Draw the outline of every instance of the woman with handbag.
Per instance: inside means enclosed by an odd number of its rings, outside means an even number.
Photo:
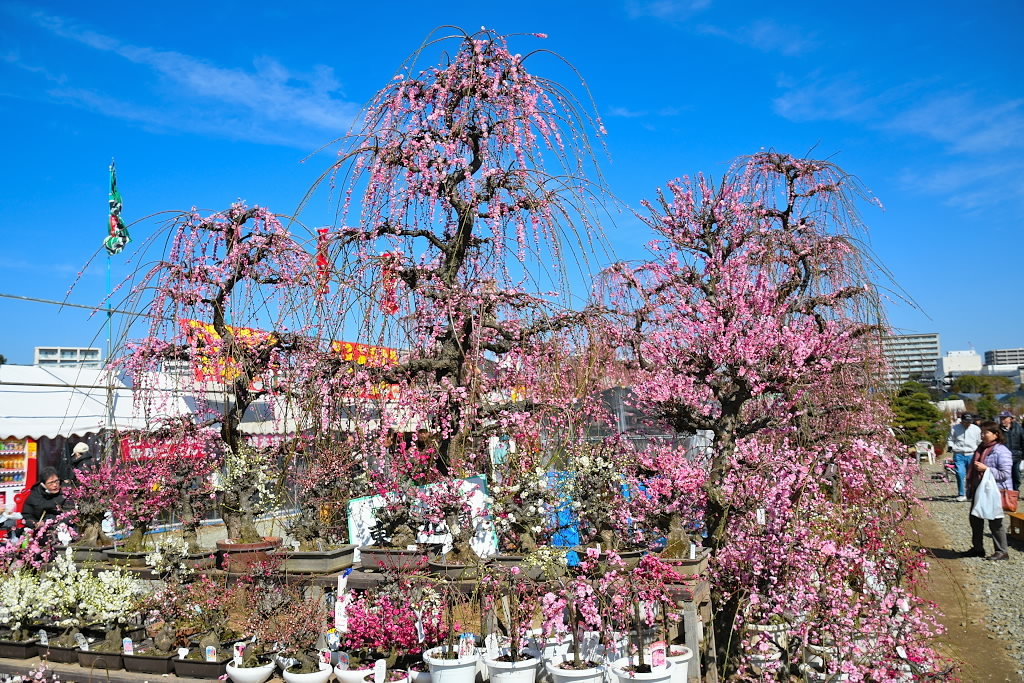
[[[973,508],[975,493],[986,471],[990,471],[1000,490],[1012,490],[1012,454],[1003,443],[1003,435],[999,425],[987,420],[980,425],[982,440],[972,459],[967,478],[967,494],[972,502],[970,507]],[[969,518],[972,531],[972,549],[962,555],[980,557],[996,561],[1009,559],[1006,531],[1003,517],[989,520],[989,527],[995,543],[995,553],[986,556],[984,548],[984,519],[970,514]]]

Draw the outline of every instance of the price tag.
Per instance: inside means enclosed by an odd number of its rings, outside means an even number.
[[[216,662],[218,659],[216,646],[208,645],[205,649],[205,660],[208,662]]]
[[[464,633],[459,636],[458,651],[458,657],[461,658],[469,657],[473,654],[475,647],[475,642],[473,634],[468,633]]]
[[[374,683],[385,683],[386,675],[386,660],[382,659],[379,659],[375,661],[373,669],[373,677]]]
[[[695,559],[696,551],[696,547],[694,543],[690,543],[689,546],[689,557],[690,561]]]
[[[406,550],[413,550],[413,551],[418,549],[418,545],[416,544],[411,544],[406,546]]]
[[[352,596],[347,590],[348,578],[352,571],[351,567],[340,574],[338,578],[337,596],[335,604],[335,628],[340,633],[346,633],[348,629],[348,620],[347,609]]]
[[[76,633],[74,636],[74,639],[79,648],[83,651],[89,651],[89,644],[85,636],[80,633]]]
[[[348,670],[350,666],[350,657],[348,653],[343,651],[338,651],[338,661],[337,668],[340,670]]]
[[[320,661],[326,664],[330,665],[332,655],[331,650],[325,648],[320,650],[319,651],[320,657]]]
[[[247,643],[244,641],[238,641],[233,644],[233,655],[236,660],[236,664],[244,657],[244,653]]]
[[[498,642],[499,640],[497,634],[492,633],[485,637],[485,646],[487,654],[487,657],[493,660],[499,656],[499,646]]]
[[[418,610],[413,610],[416,618],[415,622],[415,626],[417,638],[417,642],[421,643],[425,642],[425,632],[424,627],[422,621],[422,612]]]
[[[179,659],[186,659],[189,653],[189,648],[185,647],[181,647],[183,648],[178,648],[177,653]]]
[[[340,646],[340,635],[335,631],[331,631],[324,635],[327,646],[331,651],[337,650]]]
[[[134,643],[130,637],[125,637],[122,641],[123,653],[126,655],[134,655]]]
[[[766,511],[762,508],[758,508],[756,511],[756,518],[757,524],[762,525],[762,526],[766,524]]]
[[[666,655],[667,645],[662,641],[656,641],[651,646],[651,665],[654,667],[663,668],[666,664]]]
[[[40,629],[37,636],[38,637],[39,645],[44,647],[48,647],[48,634],[44,629]]]

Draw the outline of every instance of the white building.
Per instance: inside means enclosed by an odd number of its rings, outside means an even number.
[[[101,368],[103,364],[103,360],[100,348],[86,347],[35,347],[34,354],[34,365],[45,367],[56,367]]]
[[[964,375],[981,375],[983,367],[981,357],[973,350],[964,350],[962,351],[950,351],[940,358],[935,371],[935,378],[938,383],[948,383],[957,377]]]
[[[985,366],[991,366],[1007,365],[1018,366],[1024,365],[1024,348],[1019,348],[1015,349],[1001,349],[985,351]]]
[[[895,335],[883,338],[883,352],[889,364],[890,381],[896,384],[901,384],[911,379],[930,378],[935,375],[940,357],[939,333],[927,333],[925,334]]]

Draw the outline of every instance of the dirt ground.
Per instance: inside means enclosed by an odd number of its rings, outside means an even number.
[[[988,631],[984,623],[985,608],[974,602],[965,592],[963,587],[972,585],[972,577],[969,565],[958,558],[940,526],[932,519],[922,515],[916,522],[919,545],[929,554],[931,567],[928,584],[922,593],[923,597],[938,604],[944,615],[941,620],[947,630],[938,640],[937,648],[940,653],[960,663],[959,679],[968,683],[994,681],[1022,681],[1017,672],[1021,666],[1006,654],[1007,643]]]

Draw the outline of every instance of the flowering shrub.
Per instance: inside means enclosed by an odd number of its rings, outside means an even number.
[[[348,605],[348,631],[342,635],[342,647],[359,655],[373,652],[386,654],[391,661],[398,655],[417,654],[433,644],[441,641],[445,636],[442,617],[442,602],[440,594],[428,585],[412,582],[406,577],[398,577],[382,586],[354,595]],[[422,627],[423,639],[421,640],[417,631],[417,620]]]
[[[63,554],[57,556],[52,566],[43,574],[41,590],[49,592],[52,597],[51,608],[55,624],[66,629],[65,633],[69,634],[86,625],[101,621],[108,628],[108,640],[112,643],[120,643],[120,626],[139,613],[140,598],[144,591],[144,586],[134,575],[122,568],[96,572],[76,566],[72,559],[72,549],[68,547]]]
[[[11,632],[11,640],[28,640],[30,636],[30,627],[44,615],[48,615],[54,606],[55,598],[49,586],[38,573],[27,569],[18,569],[0,578],[0,624]]]

